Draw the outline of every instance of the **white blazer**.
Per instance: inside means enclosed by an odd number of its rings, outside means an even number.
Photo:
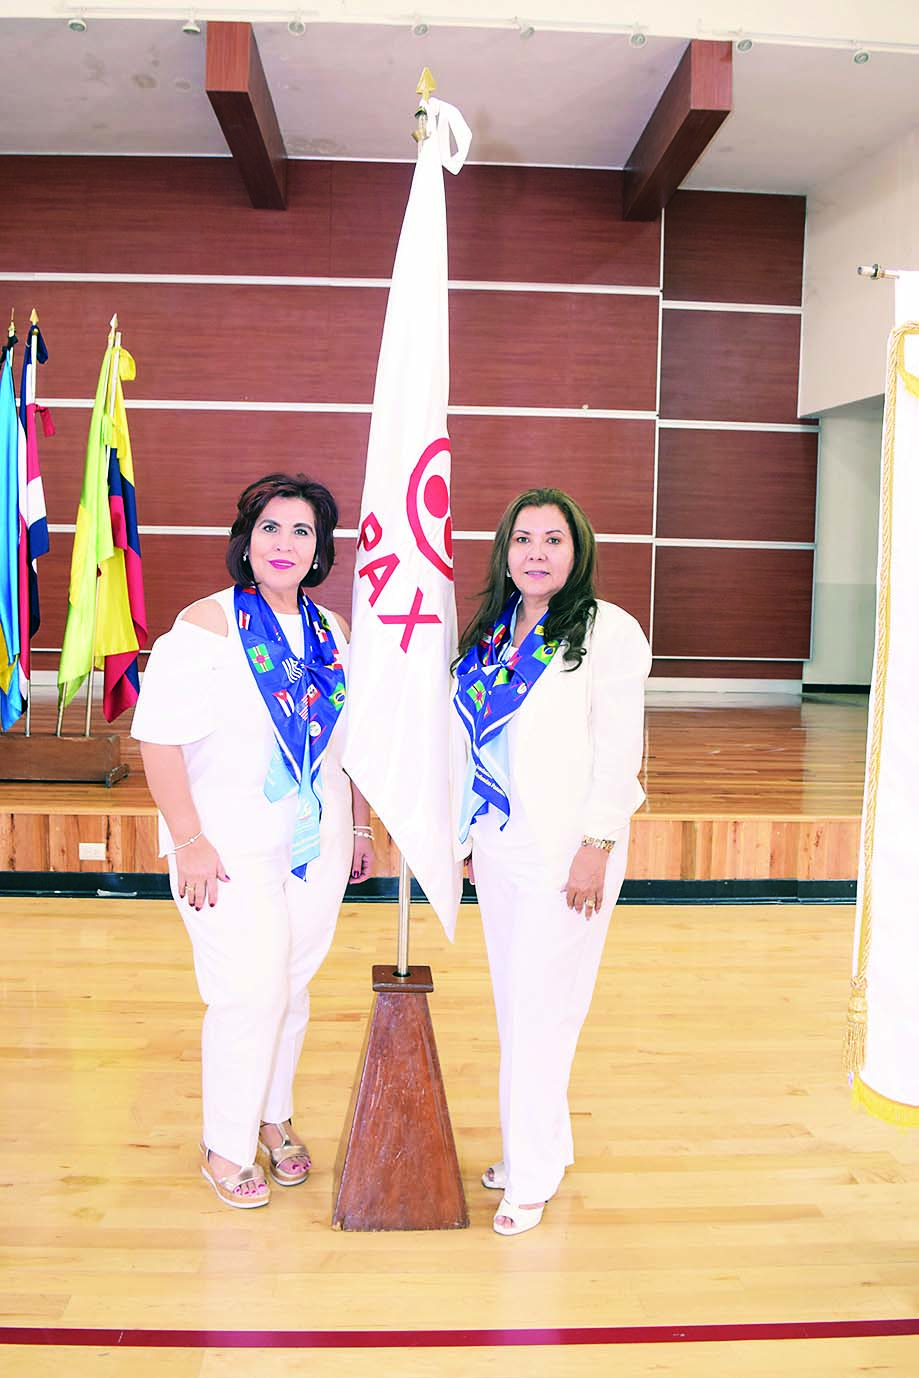
[[[644,691],[651,664],[650,646],[636,619],[614,604],[598,601],[597,613],[585,640],[586,655],[578,669],[567,670],[562,645],[509,724],[509,760],[513,794],[521,803],[530,829],[555,882],[562,884],[583,835],[621,841],[632,814],[646,796],[638,780],[643,755]],[[454,709],[452,787],[456,856],[468,854],[470,843],[459,843],[459,823],[469,746],[467,733]]]

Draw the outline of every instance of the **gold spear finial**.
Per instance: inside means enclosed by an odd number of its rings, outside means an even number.
[[[8,335],[11,339],[15,334],[15,327],[14,320],[15,308],[11,308],[11,312],[10,321],[8,329]]]
[[[415,115],[416,126],[412,133],[413,139],[419,144],[429,137],[427,106],[431,94],[436,88],[436,83],[430,71],[426,66],[423,70],[415,91],[421,98],[421,102],[416,110]]]
[[[39,317],[36,309],[33,308],[30,315],[30,322],[32,326],[37,326],[39,322]]]
[[[425,67],[423,70],[416,88],[416,93],[421,96],[423,100],[427,101],[434,90],[436,90],[436,82],[429,68]]]
[[[115,334],[117,329],[118,323],[117,313],[115,313],[110,322],[110,330],[108,338],[108,345],[113,347],[115,340]]]

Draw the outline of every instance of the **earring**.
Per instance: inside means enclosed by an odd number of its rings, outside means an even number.
[[[512,576],[509,567],[506,570],[506,577],[510,579],[512,578]]]
[[[317,556],[312,563],[312,569],[316,571],[319,567],[319,562]]]
[[[243,553],[242,560],[247,563],[249,562],[249,552],[248,547]]]

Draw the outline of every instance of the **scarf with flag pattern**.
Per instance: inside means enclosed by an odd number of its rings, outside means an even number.
[[[345,702],[346,690],[344,670],[327,621],[307,596],[301,594],[300,611],[304,636],[304,657],[295,656],[275,614],[255,587],[235,587],[234,598],[237,626],[253,677],[271,718],[276,745],[265,783],[265,795],[273,802],[297,790],[298,798],[292,853],[292,873],[303,880],[308,862],[319,855],[319,828],[322,806],[320,770],[323,756]]]

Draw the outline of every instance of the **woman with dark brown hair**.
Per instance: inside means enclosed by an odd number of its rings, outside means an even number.
[[[524,492],[507,508],[495,536],[488,583],[480,609],[460,638],[455,697],[458,747],[456,805],[459,850],[470,853],[487,945],[500,1042],[499,1092],[503,1157],[483,1173],[483,1185],[504,1192],[493,1226],[500,1235],[518,1234],[541,1223],[544,1205],[558,1188],[574,1151],[566,1093],[577,1041],[589,1008],[607,930],[625,872],[630,817],[644,797],[637,778],[642,758],[644,685],[651,665],[649,645],[638,623],[620,607],[597,599],[594,587],[596,543],[589,521],[575,501],[556,488]]]
[[[302,475],[271,474],[250,485],[240,496],[226,559],[233,586],[187,607],[152,650],[132,726],[160,817],[160,853],[168,857],[172,893],[192,943],[198,987],[207,1006],[202,1033],[203,1130],[201,1172],[225,1204],[245,1209],[267,1205],[270,1193],[262,1161],[276,1185],[293,1187],[306,1180],[311,1164],[307,1149],[291,1127],[294,1076],[309,1017],[309,983],[328,951],[346,882],[368,877],[373,857],[367,803],[353,790],[341,767],[348,625],[309,597],[333,567],[337,506],[328,488]]]

